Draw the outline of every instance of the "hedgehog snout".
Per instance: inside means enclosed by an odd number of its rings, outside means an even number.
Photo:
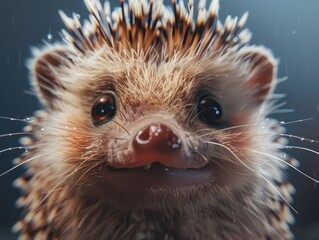
[[[115,162],[111,163],[112,167],[119,168],[130,168],[147,167],[154,163],[158,163],[167,167],[179,169],[198,168],[203,166],[203,163],[199,163],[199,161],[195,160],[191,150],[186,141],[183,132],[183,130],[168,121],[161,120],[163,121],[150,121],[144,122],[137,127],[131,137],[128,144],[130,151],[129,157],[122,161]]]
[[[132,143],[133,149],[133,158],[136,159],[136,163],[144,165],[146,164],[150,164],[153,162],[158,162],[168,166],[174,167],[183,168],[183,161],[185,157],[183,153],[183,142],[179,135],[169,127],[167,125],[160,123],[152,123],[139,131],[133,139]]]

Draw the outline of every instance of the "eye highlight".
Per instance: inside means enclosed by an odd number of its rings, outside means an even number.
[[[220,105],[212,96],[208,95],[202,95],[198,100],[197,110],[199,119],[206,124],[213,126],[214,126],[219,123],[219,121],[222,117],[222,109]]]
[[[92,107],[91,113],[92,121],[94,125],[99,126],[107,123],[113,119],[115,115],[116,111],[116,103],[115,96],[116,95],[111,92],[109,92],[97,98]]]

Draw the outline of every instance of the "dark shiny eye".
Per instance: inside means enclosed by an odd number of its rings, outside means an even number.
[[[206,124],[214,126],[214,125],[218,124],[218,123],[222,116],[222,110],[220,105],[219,104],[212,96],[208,95],[203,95],[205,96],[200,97],[198,103],[197,109],[199,118],[202,122],[206,123]]]
[[[95,102],[92,108],[91,112],[92,120],[94,125],[101,125],[106,123],[110,121],[114,118],[116,111],[116,104],[115,95],[112,93],[108,93],[104,95],[99,97]]]

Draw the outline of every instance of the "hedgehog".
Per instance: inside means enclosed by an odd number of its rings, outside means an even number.
[[[15,181],[15,186],[21,189],[22,195],[16,204],[25,210],[13,230],[20,233],[20,239],[146,239],[186,239],[253,239],[293,239],[290,227],[294,221],[290,205],[294,189],[284,176],[285,167],[292,166],[292,159],[282,157],[286,141],[280,136],[284,129],[278,121],[267,117],[276,107],[279,96],[273,92],[278,81],[277,74],[278,62],[270,51],[263,46],[249,45],[252,33],[244,26],[249,13],[244,13],[241,18],[228,16],[223,24],[218,18],[219,0],[213,0],[208,4],[203,0],[195,4],[194,1],[173,0],[170,6],[165,5],[162,0],[119,0],[119,7],[112,10],[108,1],[103,4],[98,0],[84,0],[89,12],[88,20],[81,21],[76,13],[69,17],[60,10],[60,15],[66,27],[61,33],[63,42],[45,43],[43,47],[33,49],[33,56],[28,65],[34,91],[43,105],[43,109],[36,112],[25,128],[26,135],[21,140],[27,151],[15,161],[16,166],[26,165],[25,174]]]

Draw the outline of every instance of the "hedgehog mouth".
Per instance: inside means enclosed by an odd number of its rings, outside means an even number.
[[[161,189],[172,189],[189,187],[193,186],[202,185],[208,182],[212,178],[212,174],[208,167],[180,169],[169,167],[157,162],[149,164],[142,166],[144,167],[128,168],[113,168],[108,165],[106,176],[108,182],[118,189],[128,190],[132,188],[136,190]]]

